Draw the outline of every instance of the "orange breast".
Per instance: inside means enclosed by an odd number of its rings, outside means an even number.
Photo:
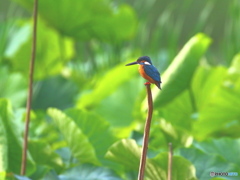
[[[155,80],[154,80],[149,76],[145,73],[143,65],[139,65],[139,69],[138,69],[141,76],[150,82],[155,84]]]

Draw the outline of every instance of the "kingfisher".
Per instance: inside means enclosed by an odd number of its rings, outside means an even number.
[[[151,57],[146,56],[142,56],[137,59],[137,61],[127,64],[125,65],[128,66],[137,64],[139,65],[139,69],[138,69],[141,76],[147,80],[149,81],[146,83],[152,83],[156,85],[160,90],[161,88],[161,79],[160,74],[156,68],[157,67],[154,67],[150,58]]]

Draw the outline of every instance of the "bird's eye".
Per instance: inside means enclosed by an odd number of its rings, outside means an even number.
[[[149,62],[145,61],[144,64],[147,65],[151,65]]]

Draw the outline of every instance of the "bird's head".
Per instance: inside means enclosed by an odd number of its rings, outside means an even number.
[[[150,57],[146,56],[141,56],[143,57],[139,57],[137,60],[137,61],[127,64],[126,65],[126,66],[135,65],[133,64],[146,65],[152,65],[152,63]]]

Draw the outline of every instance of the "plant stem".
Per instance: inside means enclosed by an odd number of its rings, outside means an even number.
[[[151,122],[153,109],[152,95],[150,87],[150,83],[145,83],[147,92],[148,102],[148,113],[145,125],[143,141],[142,151],[140,163],[139,168],[138,176],[138,180],[142,180],[144,179],[144,175],[146,160],[148,144],[149,135]]]
[[[37,36],[36,38],[37,32],[37,16],[38,4],[38,0],[36,0],[34,1],[33,18],[33,28],[32,45],[32,49],[30,62],[29,71],[29,82],[28,93],[28,97],[26,107],[26,115],[25,128],[23,144],[22,156],[21,169],[21,175],[25,175],[27,163],[27,157],[28,141],[28,137],[30,118],[31,105],[32,97],[33,80],[34,68],[34,64],[36,52],[36,42]]]
[[[173,154],[172,147],[172,143],[169,143],[169,147],[168,162],[168,180],[172,180],[172,160]]]

